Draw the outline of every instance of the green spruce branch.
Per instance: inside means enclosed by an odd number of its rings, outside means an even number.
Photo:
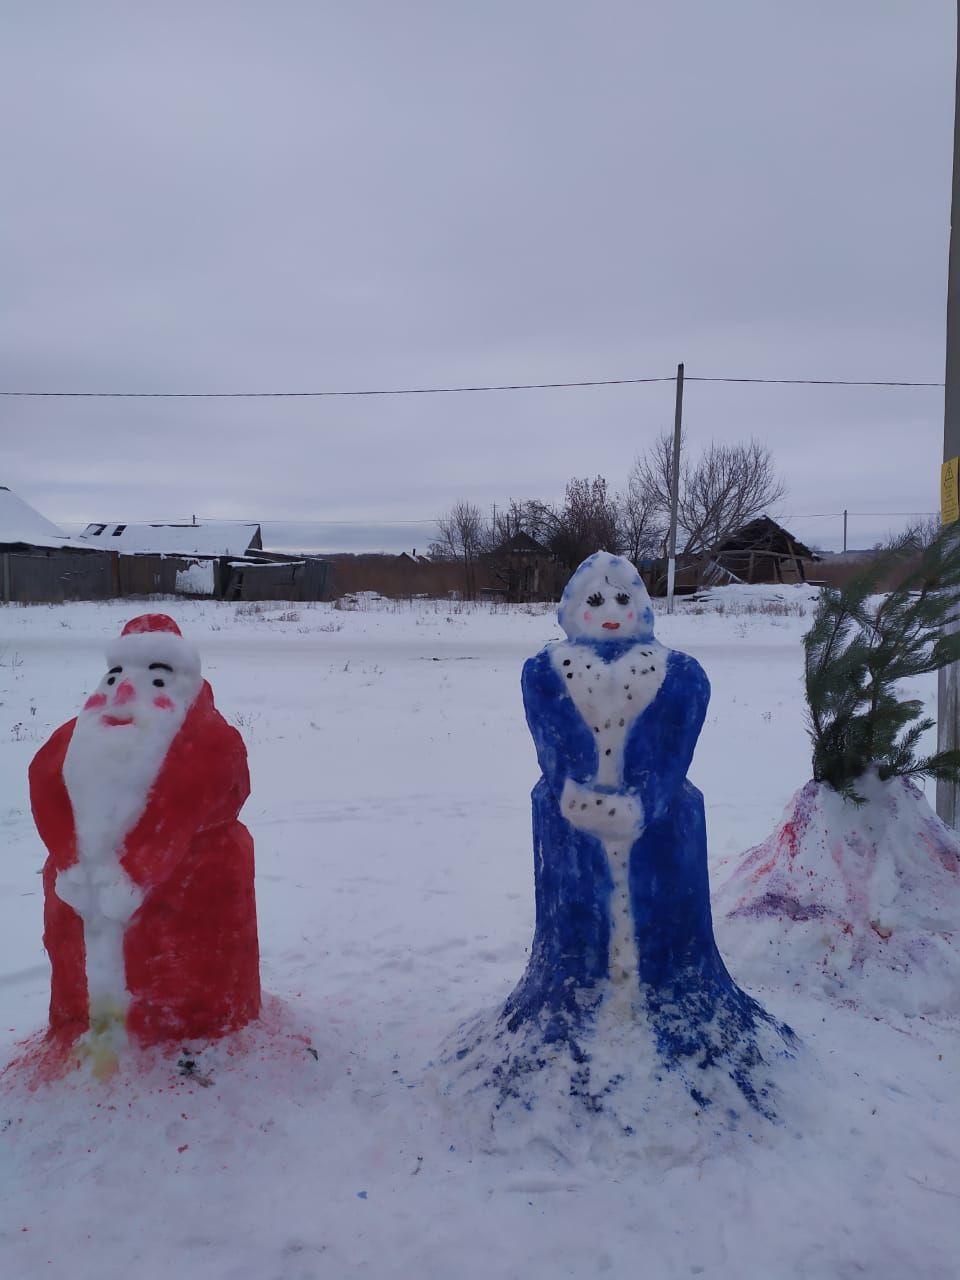
[[[842,588],[823,588],[810,631],[804,636],[806,692],[815,777],[857,804],[864,801],[855,784],[871,769],[881,778],[929,776],[943,781],[960,779],[960,749],[917,757],[919,741],[935,722],[923,716],[923,703],[900,695],[899,683],[960,660],[960,631],[953,629],[960,616],[960,535],[950,526],[920,550],[908,539],[880,554]],[[898,574],[898,585],[881,595],[881,585]]]

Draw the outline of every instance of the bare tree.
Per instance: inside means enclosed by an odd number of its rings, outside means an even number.
[[[457,560],[462,563],[464,572],[464,596],[472,600],[476,594],[476,563],[484,549],[488,536],[483,515],[479,507],[467,501],[459,501],[446,513],[438,518],[437,525],[439,540],[431,545],[431,558]]]
[[[678,517],[678,559],[690,561],[707,556],[717,545],[740,528],[772,507],[784,496],[785,488],[776,473],[772,456],[768,448],[757,440],[729,445],[713,442],[694,462],[681,457]],[[673,433],[663,433],[645,454],[636,459],[629,482],[641,497],[650,514],[651,523],[665,536],[669,521],[671,480],[673,472]]]
[[[886,539],[876,544],[876,549],[880,551],[898,551],[905,554],[918,554],[929,548],[939,538],[942,527],[938,516],[918,517],[906,525],[904,529],[898,533],[889,535]]]
[[[486,527],[487,552],[493,554],[508,546],[520,533],[525,533],[533,537],[536,525],[535,504],[528,500],[510,499],[507,504],[493,508],[490,520]]]
[[[650,500],[634,468],[629,478],[626,490],[619,494],[616,501],[620,534],[620,550],[635,565],[644,560],[660,555],[666,534],[661,511]]]
[[[531,534],[549,548],[564,567],[571,570],[596,550],[607,550],[615,553],[620,550],[621,536],[617,506],[609,494],[606,480],[600,475],[591,480],[586,478],[573,478],[567,484],[563,504],[555,505],[534,500],[525,504]]]

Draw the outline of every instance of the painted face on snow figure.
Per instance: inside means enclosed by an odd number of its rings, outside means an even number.
[[[571,641],[621,641],[648,642],[653,639],[654,615],[649,596],[636,568],[626,559],[599,551],[583,562],[570,579],[563,594],[558,612],[558,622]]]
[[[80,712],[64,761],[63,776],[71,801],[79,845],[95,858],[112,853],[143,809],[164,760],[202,685],[199,655],[182,637],[174,622],[163,615],[146,615],[129,623],[122,636],[107,649],[107,672]]]
[[[87,700],[81,714],[84,721],[94,720],[104,729],[135,731],[146,730],[153,723],[179,724],[200,689],[200,669],[192,651],[182,652],[187,646],[165,645],[163,633],[128,638],[121,652],[115,649],[108,652],[109,669],[95,691]]]

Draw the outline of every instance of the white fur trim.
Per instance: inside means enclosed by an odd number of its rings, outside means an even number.
[[[133,633],[120,637],[111,643],[106,652],[108,667],[123,666],[126,662],[148,665],[152,662],[164,662],[181,672],[192,674],[199,677],[201,669],[199,651],[181,636],[169,631]]]

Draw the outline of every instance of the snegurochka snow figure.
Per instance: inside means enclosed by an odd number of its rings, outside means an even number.
[[[107,652],[108,671],[77,717],[57,730],[34,758],[29,772],[33,814],[49,854],[44,867],[45,943],[52,965],[49,1041],[66,1052],[70,1045],[92,1058],[94,1072],[109,1072],[128,1038],[141,1046],[223,1035],[257,1017],[260,1006],[259,963],[254,888],[253,842],[237,816],[250,791],[245,748],[240,736],[217,711],[196,650],[184,640],[174,620],[162,614],[148,614],[131,620]]]
[[[558,617],[567,639],[551,643],[523,666],[522,689],[526,716],[543,774],[532,793],[537,925],[527,971],[493,1024],[467,1029],[457,1055],[467,1072],[494,1091],[497,1109],[517,1100],[529,1111],[547,1094],[575,1099],[593,1113],[611,1105],[628,1131],[652,1102],[659,1081],[669,1076],[693,1109],[719,1102],[726,1124],[732,1111],[774,1113],[773,1062],[793,1055],[797,1041],[732,982],[714,943],[709,896],[703,797],[686,778],[709,699],[708,679],[693,657],[664,648],[654,637],[654,613],[647,593],[633,564],[601,551],[578,567],[564,591]]]

